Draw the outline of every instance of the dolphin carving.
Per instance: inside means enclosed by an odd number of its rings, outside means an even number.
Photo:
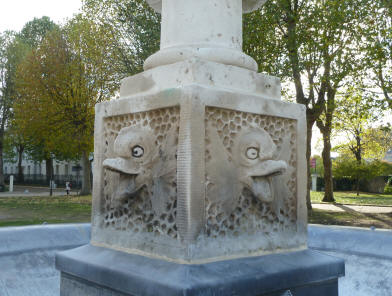
[[[250,129],[237,135],[233,147],[233,160],[236,164],[239,170],[239,181],[254,194],[255,197],[264,202],[272,202],[274,198],[273,185],[273,179],[275,176],[283,174],[287,169],[287,163],[282,160],[275,160],[277,150],[275,144],[269,134],[264,129],[251,127]]]
[[[111,200],[111,204],[113,208],[118,208],[123,204],[145,185],[151,196],[152,207],[157,214],[162,214],[165,210],[167,204],[171,195],[176,176],[176,137],[173,131],[168,133],[161,147],[155,143],[155,139],[152,130],[146,128],[130,127],[126,127],[121,129],[114,143],[114,152],[117,157],[105,159],[102,166],[106,169],[119,173],[119,183],[118,187],[113,194]]]
[[[251,127],[235,135],[230,154],[223,144],[216,127],[209,124],[207,125],[209,142],[207,148],[210,154],[210,159],[207,163],[207,169],[206,190],[208,198],[211,204],[220,205],[226,215],[230,215],[238,205],[241,193],[246,187],[259,201],[270,203],[274,201],[274,197],[277,192],[274,180],[276,176],[284,174],[288,167],[286,162],[282,160],[276,160],[277,149],[275,144],[269,134],[261,128]]]

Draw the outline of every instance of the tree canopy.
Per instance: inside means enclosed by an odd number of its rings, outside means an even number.
[[[93,151],[94,111],[95,104],[113,96],[119,85],[119,76],[114,65],[110,62],[112,58],[111,45],[106,38],[107,32],[104,27],[98,25],[80,16],[73,18],[64,28],[57,28],[51,31],[42,41],[39,47],[33,50],[20,65],[18,71],[17,84],[20,95],[14,105],[16,123],[30,139],[34,139],[36,145],[40,145],[48,152],[52,154],[58,159],[71,159],[82,158],[85,164],[84,173],[90,175],[89,153]],[[91,186],[86,181],[86,191]]]
[[[159,50],[160,38],[160,16],[149,6],[145,0],[136,0],[132,1],[120,0],[84,0],[82,9],[85,17],[102,26],[106,27],[110,34],[115,37],[116,43],[112,50],[117,52],[116,53],[119,74],[126,76],[132,75],[143,71],[143,64],[146,58]]]

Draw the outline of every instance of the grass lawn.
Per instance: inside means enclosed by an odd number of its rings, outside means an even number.
[[[76,196],[48,197],[10,197],[0,198],[0,226],[15,226],[48,223],[67,223],[90,222],[91,218],[91,196]]]
[[[45,222],[49,224],[56,223],[69,223],[90,222],[91,218],[91,196],[72,196],[52,197],[46,196],[44,197],[12,197],[0,198],[0,226],[15,226],[41,224]],[[309,223],[332,225],[343,225],[365,227],[387,228],[392,229],[392,213],[388,214],[364,214],[352,211],[344,212],[337,212],[314,209],[309,215]],[[379,205],[392,204],[392,195],[364,195],[358,198],[353,193],[339,192],[335,195],[338,202],[365,204],[377,204]],[[314,193],[313,191],[312,196],[313,201],[321,201],[322,193]]]
[[[337,203],[348,204],[365,205],[392,206],[392,194],[384,194],[362,193],[361,191],[360,196],[356,196],[356,192],[334,192],[334,196]],[[322,200],[324,193],[322,192],[317,192],[311,191],[311,198],[312,202],[316,202],[318,203],[322,202]]]

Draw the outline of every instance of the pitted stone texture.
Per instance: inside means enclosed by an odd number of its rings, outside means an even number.
[[[206,201],[206,219],[205,230],[207,237],[215,238],[226,237],[236,237],[243,233],[265,235],[268,241],[268,235],[278,234],[282,232],[296,232],[297,214],[297,198],[296,161],[297,157],[296,144],[297,139],[296,132],[296,120],[275,117],[209,107],[206,112],[206,125],[208,126],[206,136],[206,165],[212,160],[220,157],[219,162],[223,168],[226,178],[239,167],[238,160],[241,156],[235,155],[233,149],[237,137],[245,131],[250,129],[255,130],[259,129],[268,133],[276,146],[273,159],[285,161],[288,165],[286,171],[280,176],[272,177],[271,185],[273,201],[265,202],[256,197],[253,191],[245,186],[235,183],[239,181],[245,171],[239,171],[239,176],[235,175],[224,184],[220,184],[217,186],[229,188],[222,198],[218,199],[214,196],[207,194]],[[225,150],[214,154],[213,147],[217,135]],[[207,186],[213,186],[213,172],[207,169],[206,176]],[[260,147],[261,154],[264,147]],[[233,193],[239,188],[238,193]],[[231,209],[227,211],[228,205]],[[244,169],[253,169],[245,167]]]
[[[169,89],[151,94],[137,95],[99,104],[96,109],[95,157],[92,244],[137,254],[192,264],[304,249],[306,245],[306,207],[304,199],[306,188],[306,175],[305,158],[298,152],[305,150],[305,129],[304,108],[298,105],[258,96],[192,84]],[[126,160],[132,149],[136,148],[134,155],[139,156],[143,152],[150,156],[141,162],[136,161],[127,165]],[[119,188],[124,188],[126,194],[114,199]],[[163,173],[168,167],[170,174],[162,179]],[[167,194],[159,194],[156,187],[164,189]],[[144,176],[141,180],[133,179],[132,175]],[[141,143],[153,143],[148,146],[138,145],[139,139]],[[134,180],[126,184],[124,177]],[[169,129],[166,121],[172,122]],[[170,140],[175,133],[175,141]],[[130,150],[127,156],[127,146]]]
[[[133,233],[145,233],[154,236],[166,236],[172,238],[177,238],[177,230],[176,219],[177,211],[176,178],[175,174],[169,177],[168,193],[165,197],[161,196],[154,196],[153,185],[157,180],[146,180],[145,184],[130,197],[119,207],[112,206],[112,197],[118,185],[119,173],[104,169],[104,192],[105,204],[102,215],[101,227],[105,229],[111,229],[119,231],[126,231],[130,235]],[[167,138],[170,133],[175,133],[176,137],[175,141],[178,141],[179,108],[177,107],[163,109],[126,115],[109,117],[105,119],[104,129],[105,157],[107,159],[115,157],[114,148],[114,143],[119,133],[123,128],[130,127],[142,127],[146,129],[150,129],[155,140],[153,144],[159,147],[159,154],[165,153],[167,149],[164,145]],[[154,200],[162,199],[165,198],[166,202],[164,205],[163,213],[154,208]],[[171,157],[175,159],[175,153],[175,149],[170,153],[174,153]],[[165,158],[160,165],[165,165]],[[152,175],[152,179],[156,177]]]

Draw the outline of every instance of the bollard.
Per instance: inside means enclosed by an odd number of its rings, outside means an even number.
[[[10,177],[9,190],[9,192],[13,192],[13,187],[14,177],[12,174]]]
[[[312,174],[312,189],[310,190],[315,191],[317,191],[317,181],[318,175],[316,174]]]

